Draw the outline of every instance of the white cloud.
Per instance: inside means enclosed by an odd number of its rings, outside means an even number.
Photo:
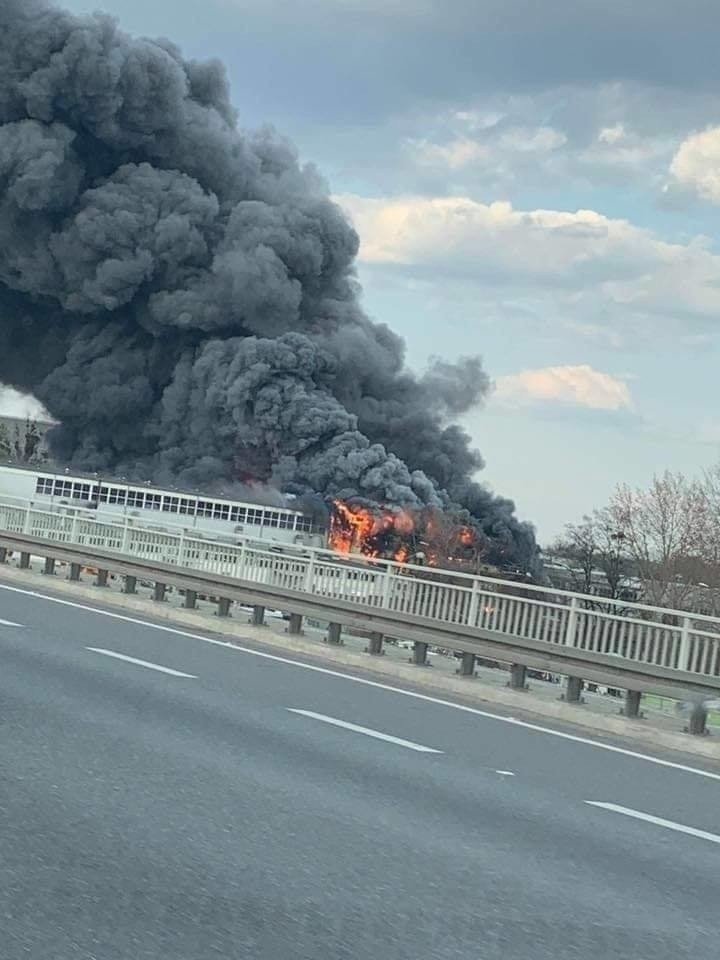
[[[482,135],[461,135],[442,142],[423,139],[408,139],[407,143],[415,159],[421,164],[449,169],[453,171],[474,165],[479,165],[496,170],[512,167],[513,158],[526,158],[531,155],[540,156],[549,154],[565,145],[568,139],[563,132],[548,126],[511,126],[501,131],[496,130],[496,123],[483,123],[470,115],[460,112],[455,114],[455,119],[462,119],[471,131],[482,130]]]
[[[612,411],[631,410],[632,404],[629,389],[624,382],[587,364],[528,369],[496,379],[494,400],[504,406],[519,407],[546,402],[557,402],[589,408],[595,410]]]
[[[611,126],[602,128],[599,133],[597,138],[599,142],[610,144],[614,144],[625,139],[626,135],[625,126],[621,123],[617,123]]]
[[[36,419],[47,421],[53,420],[41,403],[30,395],[22,394],[11,387],[0,384],[0,416]]]
[[[712,127],[700,132],[694,133],[684,140],[675,154],[669,169],[677,184],[694,191],[700,196],[715,203],[720,203],[720,127]]]
[[[578,148],[569,161],[570,166],[576,165],[578,172],[583,170],[587,173],[616,170],[634,174],[644,170],[646,176],[660,176],[660,172],[665,168],[677,141],[666,135],[642,135],[620,122],[600,129],[595,140],[583,148]]]
[[[404,158],[412,166],[402,172],[406,186],[416,175],[424,193],[432,176],[445,177],[446,189],[456,193],[510,195],[516,187],[567,190],[571,185],[587,194],[608,182],[625,189],[631,180],[656,192],[662,185],[673,156],[685,133],[697,124],[697,117],[707,117],[706,100],[697,97],[679,102],[672,95],[625,84],[606,84],[585,89],[559,88],[531,94],[486,97],[461,107],[406,117],[400,140],[405,145]]]
[[[436,166],[446,167],[452,170],[456,170],[481,161],[486,161],[490,159],[491,153],[488,147],[474,140],[467,138],[459,138],[444,144],[439,144],[424,140],[409,140],[408,144],[420,163]]]
[[[535,314],[545,314],[581,329],[583,325],[628,333],[638,326],[655,335],[659,323],[674,322],[687,326],[688,321],[717,324],[720,313],[720,258],[702,237],[684,243],[670,243],[626,220],[610,218],[595,211],[517,210],[507,201],[484,204],[467,197],[407,197],[383,199],[344,195],[337,199],[350,214],[361,237],[360,261],[381,268],[402,269],[429,282],[460,281],[473,286],[479,298],[497,304],[522,295]]]
[[[515,151],[523,153],[547,153],[558,149],[567,143],[567,136],[561,131],[548,126],[538,127],[513,127],[503,131],[498,140],[499,146],[508,151]]]

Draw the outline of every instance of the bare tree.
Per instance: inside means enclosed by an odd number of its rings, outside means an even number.
[[[585,515],[579,524],[566,524],[563,537],[556,541],[547,553],[563,560],[570,561],[567,570],[569,587],[576,592],[588,594],[592,592],[593,577],[598,551],[598,546],[593,517]]]
[[[642,580],[645,599],[654,605],[682,608],[690,598],[703,568],[703,554],[706,537],[707,501],[701,484],[678,473],[665,472],[662,476],[656,476],[647,490],[633,489],[626,485],[618,487],[611,499],[608,509],[622,532],[625,546]]]
[[[596,541],[598,545],[598,564],[604,575],[607,583],[608,597],[612,599],[626,598],[628,592],[627,579],[631,564],[631,558],[628,551],[628,538],[624,523],[623,517],[610,506],[595,511],[593,515]]]
[[[700,612],[712,615],[720,615],[720,462],[702,473],[701,487],[705,503],[705,519],[703,527],[703,535],[702,550],[703,566],[693,599],[693,607]]]
[[[583,517],[581,524],[566,524],[564,537],[553,545],[549,553],[569,561],[568,579],[570,588],[583,594],[594,594],[607,599],[626,598],[628,591],[626,583],[629,563],[626,534],[621,516],[609,506]]]

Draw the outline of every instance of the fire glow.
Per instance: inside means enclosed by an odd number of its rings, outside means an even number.
[[[358,553],[371,558],[383,557],[401,562],[406,561],[411,553],[408,545],[404,542],[389,551],[389,556],[382,546],[390,541],[404,540],[412,534],[415,528],[415,518],[406,510],[373,510],[367,507],[335,500],[332,504],[329,539],[331,548],[342,554]]]
[[[393,508],[378,508],[334,499],[331,505],[329,541],[331,548],[344,555],[357,554],[370,558],[378,558],[434,566],[463,566],[480,558],[480,552],[477,534],[472,528],[456,522],[448,515],[430,508],[415,511]]]

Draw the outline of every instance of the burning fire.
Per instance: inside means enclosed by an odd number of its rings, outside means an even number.
[[[335,500],[332,505],[329,539],[331,547],[338,552],[345,554],[358,552],[368,557],[383,557],[403,562],[407,560],[410,553],[409,547],[404,542],[393,548],[389,545],[400,538],[406,538],[415,530],[415,520],[408,511],[388,509],[376,512],[366,507]]]
[[[450,517],[431,507],[411,512],[403,509],[372,507],[336,500],[331,505],[329,542],[332,548],[342,554],[359,554],[371,558],[391,559],[401,563],[406,561],[433,566],[462,566],[479,557],[477,534],[471,527],[458,524]]]

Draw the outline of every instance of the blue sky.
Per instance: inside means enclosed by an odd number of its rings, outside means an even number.
[[[409,363],[420,369],[431,355],[481,354],[496,389],[484,406],[464,418],[486,461],[483,481],[516,501],[519,515],[536,523],[543,542],[607,498],[618,481],[642,484],[666,468],[697,472],[717,461],[720,435],[716,398],[719,365],[720,251],[717,241],[720,205],[720,64],[715,47],[720,10],[708,0],[632,0],[544,0],[300,0],[292,5],[274,0],[65,0],[64,6],[80,13],[103,7],[131,32],[172,38],[190,57],[218,57],[226,63],[241,126],[274,125],[296,143],[302,158],[317,165],[362,235],[359,268],[366,310],[406,336]]]

